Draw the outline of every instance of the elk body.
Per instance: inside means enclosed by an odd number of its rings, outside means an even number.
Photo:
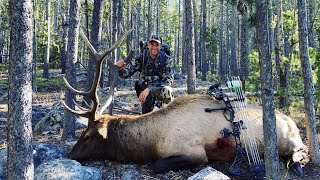
[[[220,132],[223,128],[231,128],[230,122],[226,120],[221,111],[208,112],[204,112],[204,109],[210,107],[225,107],[224,103],[217,101],[209,96],[205,95],[187,95],[176,99],[166,107],[157,111],[145,115],[135,116],[116,116],[104,115],[100,117],[95,121],[84,131],[79,140],[70,153],[70,158],[80,161],[92,159],[105,159],[143,163],[152,161],[156,161],[156,168],[160,172],[190,167],[206,163],[208,160],[217,161],[217,160],[228,161],[234,158],[236,148],[235,143],[232,137],[222,139]],[[292,156],[295,161],[299,161],[298,155],[305,146],[302,142],[297,126],[291,118],[277,112],[277,126],[279,149],[279,156]],[[249,113],[249,121],[252,131],[252,136],[256,138],[260,152],[263,152],[263,143],[262,108],[252,106],[247,109]]]
[[[216,100],[208,95],[190,95],[179,97],[172,101],[168,106],[156,111],[144,115],[134,116],[120,116],[102,115],[103,110],[106,106],[105,104],[99,111],[99,99],[97,95],[97,89],[100,78],[102,62],[108,54],[118,47],[124,38],[131,31],[127,31],[119,40],[102,55],[98,54],[82,32],[81,34],[92,53],[95,58],[96,70],[95,78],[93,80],[92,86],[88,92],[80,91],[75,89],[65,80],[67,87],[74,92],[80,95],[88,97],[92,100],[92,104],[85,108],[76,104],[82,111],[76,111],[70,108],[64,103],[65,107],[74,114],[88,118],[88,126],[81,136],[69,155],[70,158],[80,161],[92,159],[104,159],[142,163],[155,161],[156,171],[161,172],[194,167],[205,163],[209,160],[216,161],[216,160],[229,161],[233,159],[236,151],[235,142],[232,137],[226,138],[222,138],[220,133],[223,128],[231,129],[231,123],[226,119],[221,111],[205,112],[205,108],[218,108],[225,107],[224,103]],[[303,152],[306,148],[302,141],[297,127],[293,120],[286,116],[277,112],[277,126],[279,150],[280,156],[290,156],[294,162],[298,162],[303,159]],[[248,116],[246,124],[249,125],[252,131],[250,135],[254,137],[258,145],[259,152],[263,153],[263,142],[262,111],[260,107],[253,106],[246,109]],[[111,98],[108,98],[108,104]]]

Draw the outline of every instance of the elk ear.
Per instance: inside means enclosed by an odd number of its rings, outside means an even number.
[[[106,139],[107,137],[107,132],[108,134],[107,127],[102,126],[104,127],[99,127],[98,131],[101,136],[104,138],[102,139]]]

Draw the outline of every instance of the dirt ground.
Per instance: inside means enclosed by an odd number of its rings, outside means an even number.
[[[151,164],[144,165],[140,165],[142,173],[142,177],[139,179],[163,179],[167,180],[171,179],[175,180],[186,179],[194,174],[194,173],[189,170],[174,172],[171,171],[167,173],[163,174],[154,174],[153,168]],[[37,113],[37,111],[41,111],[46,108],[50,108],[54,102],[59,101],[61,94],[60,92],[47,92],[41,91],[41,93],[35,93],[33,96],[33,113]],[[7,147],[6,140],[6,121],[8,108],[7,105],[8,96],[7,95],[8,90],[7,87],[0,87],[1,91],[0,92],[0,149]],[[286,168],[282,168],[282,173],[283,175],[281,179],[320,179],[320,167],[311,163],[309,163],[303,168],[304,172],[304,176],[302,178],[298,178],[292,171],[288,171]],[[106,161],[92,161],[84,163],[84,164],[89,166],[96,167],[102,170],[104,179],[108,178],[110,174],[110,167],[111,163],[115,168],[113,177],[118,177],[123,167],[122,163],[112,162]],[[243,177],[229,175],[231,174],[227,171],[231,165],[231,163],[217,162],[210,162],[208,165],[218,170],[227,175],[233,179],[257,179],[246,172],[245,172]],[[60,140],[60,135],[45,134],[47,135],[40,135],[34,137],[34,141],[57,144],[66,147],[65,143]],[[128,112],[126,112],[119,110],[115,113],[123,114]],[[244,165],[240,170],[246,171],[246,167]],[[125,92],[123,88],[119,88],[119,91]],[[82,130],[79,130],[77,134],[80,135]],[[185,86],[181,85],[181,89]]]

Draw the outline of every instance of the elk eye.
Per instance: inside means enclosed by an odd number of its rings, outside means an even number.
[[[85,139],[83,140],[87,140],[90,136],[89,133],[86,133],[83,138]]]

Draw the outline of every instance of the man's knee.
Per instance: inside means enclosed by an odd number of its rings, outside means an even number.
[[[154,107],[154,98],[152,93],[151,93],[147,96],[146,100],[142,105],[142,114],[144,114],[152,111]]]
[[[165,104],[166,102],[166,104],[169,103],[173,98],[172,91],[173,91],[172,87],[168,86],[164,86],[161,90],[161,96]]]

